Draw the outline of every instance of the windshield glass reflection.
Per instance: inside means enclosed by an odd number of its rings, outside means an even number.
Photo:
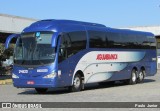
[[[53,32],[36,32],[34,33],[28,33],[22,34],[22,35],[17,41],[16,47],[15,50],[15,64],[23,65],[35,65],[48,64],[54,62],[55,54],[55,48],[51,47],[51,44]]]

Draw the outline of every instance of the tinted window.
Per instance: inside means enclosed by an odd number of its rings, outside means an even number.
[[[59,61],[65,60],[67,58],[86,48],[86,32],[84,31],[80,31],[76,32],[69,32],[64,34],[61,38],[61,42],[59,52]]]
[[[151,36],[149,36],[148,35],[147,40],[151,49],[156,49],[156,41],[155,37]]]
[[[88,33],[89,33],[90,42],[89,40],[90,45],[90,48],[105,48],[106,46],[106,37],[107,39],[105,32],[97,31],[89,31]]]
[[[124,49],[122,48],[129,49],[145,49],[156,48],[156,45],[155,38],[151,36],[150,37],[145,35],[139,34],[135,34],[121,33],[109,32],[93,31],[88,31],[89,32],[90,42],[89,40],[90,45],[90,48],[119,48]]]
[[[134,38],[136,38],[135,44],[135,48],[144,49],[149,48],[150,47],[148,43],[147,38],[145,35],[135,35]]]
[[[117,33],[106,33],[107,37],[107,47],[110,48],[120,48],[122,43],[121,42],[121,38],[119,34]]]
[[[85,31],[81,32],[70,32],[65,35],[68,36],[71,43],[71,47],[70,48],[72,49],[70,49],[73,54],[77,53],[77,52],[86,48],[86,32]]]

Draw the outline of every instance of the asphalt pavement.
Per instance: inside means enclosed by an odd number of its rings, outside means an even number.
[[[160,102],[160,69],[155,76],[150,77],[146,77],[143,83],[138,84],[134,85],[125,85],[121,83],[116,83],[115,85],[105,86],[100,86],[97,84],[92,84],[85,86],[85,90],[80,92],[76,92],[72,93],[67,91],[67,89],[63,88],[53,89],[49,89],[49,91],[45,94],[38,94],[35,90],[31,88],[27,89],[21,88],[18,89],[14,87],[13,86],[12,84],[8,85],[0,85],[0,102]],[[115,107],[114,110],[122,111],[134,111],[132,110],[137,111],[141,110],[144,111],[148,110],[149,111],[160,110],[160,109],[148,109],[144,108],[138,109],[133,108],[125,109],[116,109]],[[102,108],[97,108],[94,110],[105,110]],[[84,111],[85,110],[89,111],[93,109],[87,108],[88,109],[83,109]],[[65,110],[67,109],[60,108],[55,110]],[[76,110],[73,108],[69,109],[66,110]],[[41,109],[44,110],[50,110],[48,109]],[[3,110],[5,109],[0,109],[0,111]],[[106,109],[109,110],[113,110],[113,109]],[[79,109],[78,110],[83,110],[81,109]]]

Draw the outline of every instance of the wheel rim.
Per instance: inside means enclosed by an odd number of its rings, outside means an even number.
[[[139,75],[139,79],[142,80],[143,80],[143,72],[141,71]]]
[[[134,71],[132,74],[132,81],[135,82],[136,80],[136,73]]]
[[[74,80],[74,85],[77,89],[80,85],[82,83],[80,82],[80,78],[76,77]]]

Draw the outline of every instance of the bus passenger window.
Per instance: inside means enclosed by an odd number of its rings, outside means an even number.
[[[59,51],[59,56],[58,61],[61,62],[66,59],[66,41],[64,36],[62,36],[61,39]]]
[[[84,31],[77,31],[73,32],[69,32],[64,34],[61,38],[61,40],[59,52],[59,62],[60,62],[74,55],[80,51],[86,48],[86,42],[87,44],[86,39],[86,32]]]

